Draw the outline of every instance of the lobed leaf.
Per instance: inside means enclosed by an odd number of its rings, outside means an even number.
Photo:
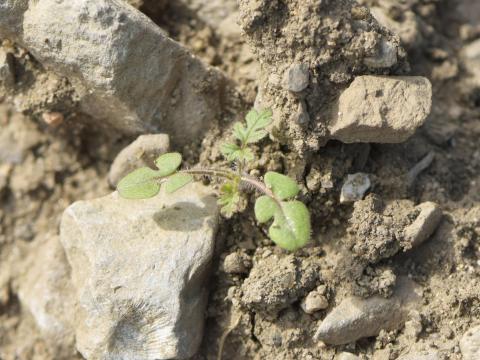
[[[259,112],[252,110],[247,114],[246,119],[246,127],[240,123],[236,123],[234,126],[233,131],[234,136],[243,144],[248,144],[258,142],[269,133],[263,129],[270,124],[271,120],[272,113],[270,109],[265,109]]]
[[[178,153],[167,153],[160,156],[155,160],[155,164],[158,169],[159,176],[163,177],[170,175],[175,172],[180,165],[182,161],[182,155]]]
[[[165,186],[165,191],[168,193],[172,193],[178,190],[189,183],[193,181],[193,176],[189,174],[181,173],[177,173],[169,177],[164,186]]]
[[[251,149],[247,148],[242,149],[238,145],[230,143],[227,143],[222,145],[221,150],[222,154],[226,157],[228,161],[232,162],[236,160],[241,161],[245,160],[246,161],[253,161],[254,157],[253,153]]]
[[[152,197],[158,194],[160,187],[159,177],[160,178],[159,172],[147,167],[142,167],[130,173],[120,180],[117,186],[118,191],[120,196],[127,199],[143,199]]]
[[[273,222],[269,229],[269,236],[277,245],[287,250],[292,251],[296,250],[304,246],[309,241],[311,232],[310,215],[308,210],[302,202],[295,200],[294,201],[282,202],[281,207],[275,214]]]
[[[268,188],[270,188],[275,195],[279,200],[283,200],[295,197],[300,190],[297,183],[292,179],[287,176],[280,174],[276,172],[267,172],[264,177],[264,181]]]
[[[259,223],[264,223],[272,219],[276,211],[278,211],[278,206],[276,202],[270,196],[263,195],[258,198],[255,203],[254,210],[256,218]]]

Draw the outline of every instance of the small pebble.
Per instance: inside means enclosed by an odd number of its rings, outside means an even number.
[[[346,180],[343,185],[341,189],[340,200],[341,203],[352,202],[362,200],[367,190],[370,188],[371,184],[368,174],[358,172],[354,174],[348,175]]]
[[[248,273],[248,271],[251,266],[251,261],[249,257],[245,254],[238,253],[237,251],[226,256],[224,262],[223,266],[226,273],[233,274],[241,274]]]
[[[58,112],[46,112],[42,114],[42,118],[45,123],[50,126],[55,128],[62,124],[64,120],[64,117],[62,113]]]
[[[303,91],[307,87],[309,83],[309,67],[305,64],[292,64],[285,72],[283,80],[283,84],[286,90],[296,93]]]
[[[301,307],[304,312],[308,314],[312,314],[320,310],[325,310],[328,306],[328,301],[325,296],[322,295],[316,291],[312,291],[303,299],[301,303]]]

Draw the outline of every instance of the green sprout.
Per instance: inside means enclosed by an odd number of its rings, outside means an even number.
[[[155,162],[156,170],[146,167],[139,168],[126,176],[118,183],[117,189],[121,197],[129,199],[143,199],[153,197],[159,193],[162,185],[167,193],[172,193],[191,182],[196,178],[206,176],[223,181],[218,202],[222,206],[221,213],[226,217],[230,217],[239,210],[243,192],[249,188],[255,189],[260,195],[256,200],[254,208],[255,216],[259,223],[271,222],[268,232],[270,239],[281,247],[291,251],[301,248],[309,241],[311,232],[310,215],[308,209],[302,202],[295,199],[300,190],[298,184],[290,178],[279,173],[270,171],[265,174],[263,181],[248,174],[248,164],[254,160],[254,153],[248,146],[261,140],[268,134],[265,128],[270,124],[272,114],[270,110],[257,111],[252,109],[246,116],[246,124],[235,123],[233,129],[234,141],[222,145],[221,152],[231,164],[235,164],[235,170],[227,169],[201,168],[179,169],[183,157],[178,153],[169,153],[159,156]]]

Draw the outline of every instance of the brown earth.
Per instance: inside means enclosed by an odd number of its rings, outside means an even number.
[[[474,0],[426,0],[390,1],[362,0],[362,4],[387,16],[408,52],[409,74],[425,76],[431,80],[434,90],[433,109],[427,123],[406,143],[395,145],[367,144],[345,144],[333,141],[299,159],[291,147],[266,140],[257,149],[255,169],[284,171],[302,183],[302,198],[309,206],[313,219],[313,240],[308,247],[292,255],[274,246],[255,223],[251,209],[224,222],[218,235],[218,249],[214,265],[204,341],[196,359],[215,359],[223,342],[223,359],[331,359],[344,350],[365,359],[395,359],[414,350],[437,350],[441,359],[461,359],[459,340],[466,331],[480,320],[480,152],[478,144],[480,133],[480,90],[473,83],[461,55],[462,48],[480,37],[480,12]],[[0,111],[0,359],[60,359],[58,350],[43,341],[30,313],[20,305],[18,293],[30,256],[35,254],[36,245],[57,232],[60,214],[72,201],[97,197],[109,192],[107,173],[113,158],[131,139],[98,130],[75,113],[75,103],[69,84],[60,79],[48,79],[28,53],[23,54],[21,49],[4,40],[3,47],[14,46],[20,75],[33,90],[18,107],[25,115],[13,112],[11,104],[2,103]],[[238,90],[249,106],[255,101],[259,65],[238,28],[227,21],[218,26],[207,23],[188,6],[190,2],[171,2],[161,11],[144,3],[140,8],[174,38],[185,45],[206,62],[218,67],[236,82]],[[390,296],[397,277],[406,274],[423,288],[423,301],[416,316],[401,328],[346,345],[329,346],[314,340],[313,336],[321,321],[332,308],[349,294]],[[368,199],[378,197],[388,209],[383,214],[392,218],[386,224],[388,236],[369,238],[376,221],[357,208],[365,205],[339,204],[340,189],[346,175],[359,171],[370,174],[372,185]],[[426,201],[436,202],[444,212],[441,223],[431,238],[417,248],[404,252],[399,243],[388,241],[410,224],[413,206]],[[201,148],[181,149],[190,164],[197,159],[207,163],[219,162],[218,139],[229,127],[224,124],[204,138]],[[300,306],[303,296],[321,286],[329,307],[311,314],[305,313]],[[429,152],[434,152],[434,162],[411,183],[407,172]],[[65,120],[56,128],[42,119],[44,108],[62,112]],[[223,260],[234,252],[241,261],[240,271],[232,271]],[[358,243],[357,233],[376,241]]]

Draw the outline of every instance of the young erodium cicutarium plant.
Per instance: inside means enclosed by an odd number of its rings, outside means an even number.
[[[294,199],[300,190],[298,184],[287,176],[274,172],[266,172],[263,181],[246,173],[248,164],[254,161],[254,155],[249,145],[257,142],[267,135],[266,127],[271,121],[271,110],[264,110],[260,112],[252,110],[246,115],[246,124],[238,123],[234,124],[233,130],[234,142],[222,144],[221,151],[228,161],[235,165],[235,169],[195,168],[179,170],[182,159],[180,153],[169,153],[159,156],[155,162],[157,169],[152,169],[148,167],[139,168],[126,176],[119,182],[117,188],[121,197],[129,199],[141,199],[153,197],[159,193],[162,185],[167,193],[172,193],[184,186],[198,177],[208,176],[222,181],[218,203],[222,206],[221,211],[224,216],[229,217],[239,210],[242,192],[252,188],[256,190],[260,195],[256,200],[254,208],[256,218],[259,223],[272,222],[269,228],[269,237],[279,246],[288,250],[295,250],[303,246],[309,241],[311,230],[309,211],[303,203]]]

